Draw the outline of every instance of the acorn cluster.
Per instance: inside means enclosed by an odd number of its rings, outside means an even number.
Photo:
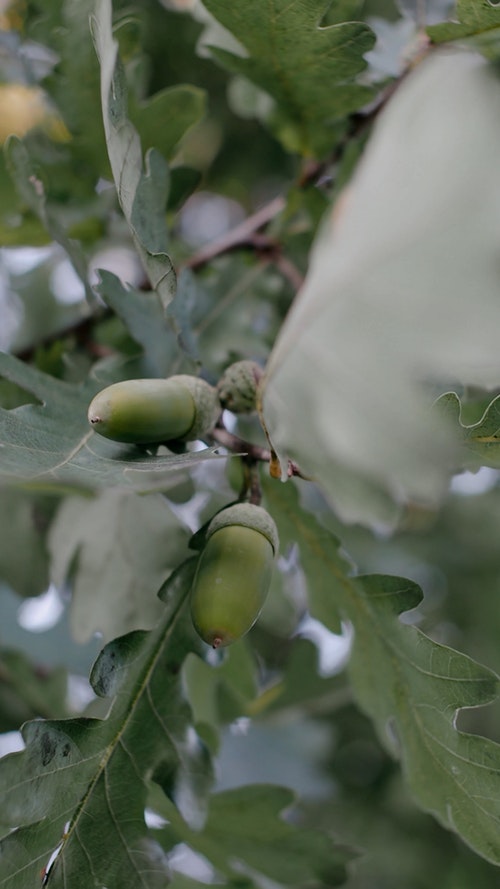
[[[242,637],[256,622],[268,594],[278,547],[278,534],[274,521],[263,507],[242,501],[224,509],[215,515],[206,529],[191,593],[191,613],[194,626],[201,638],[214,648],[224,647]],[[120,442],[147,445],[193,441],[205,437],[213,428],[224,408],[237,413],[255,411],[258,391],[263,371],[252,361],[240,361],[227,368],[216,388],[195,376],[179,375],[164,379],[140,379],[123,381],[108,386],[95,396],[88,409],[88,420],[94,430],[104,437]]]
[[[173,376],[166,379],[139,379],[122,381],[108,386],[95,396],[88,409],[88,419],[94,430],[104,437],[124,443],[147,444],[193,441],[203,437],[213,428],[222,410],[226,408],[236,413],[251,412],[256,409],[257,394],[263,371],[254,361],[240,361],[229,366],[215,388],[200,378],[188,374]]]

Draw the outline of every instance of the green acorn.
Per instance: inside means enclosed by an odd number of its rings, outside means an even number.
[[[88,420],[94,430],[104,437],[124,443],[149,444],[178,440],[183,441],[195,440],[205,435],[214,425],[221,410],[216,390],[202,379],[188,375],[178,375],[165,379],[140,379],[123,381],[108,386],[95,396],[88,409]]]
[[[258,386],[263,376],[263,370],[256,362],[249,360],[242,360],[227,367],[217,385],[221,406],[235,413],[249,413],[256,410]]]
[[[200,556],[191,594],[191,613],[194,625],[200,637],[214,648],[230,645],[249,631],[256,621],[264,605],[270,586],[274,563],[278,548],[278,535],[275,523],[264,508],[248,503],[238,503],[219,512],[208,526],[205,546]]]

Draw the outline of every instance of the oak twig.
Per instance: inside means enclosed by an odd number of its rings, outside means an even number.
[[[211,437],[217,442],[233,453],[245,458],[249,461],[254,462],[271,462],[272,454],[270,449],[246,441],[242,439],[230,432],[222,426],[216,426],[211,433]],[[294,461],[288,461],[288,477],[296,476],[306,480],[310,480],[300,469]]]
[[[280,195],[250,216],[245,219],[233,229],[203,247],[183,263],[184,267],[198,269],[219,255],[244,246],[256,247],[255,235],[258,230],[266,225],[283,210],[286,204],[285,198]]]

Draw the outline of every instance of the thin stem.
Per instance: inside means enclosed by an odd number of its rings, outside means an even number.
[[[273,456],[273,452],[269,449],[246,441],[240,438],[221,426],[216,426],[211,433],[211,437],[229,451],[254,462],[264,462],[271,463]],[[310,481],[309,477],[302,473],[297,464],[293,461],[288,461],[288,477],[296,476]]]

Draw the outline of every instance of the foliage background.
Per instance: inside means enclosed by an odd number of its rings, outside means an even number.
[[[74,451],[87,432],[86,405],[96,390],[116,379],[198,371],[213,383],[232,360],[249,357],[265,363],[303,276],[321,219],[351,175],[369,140],[371,118],[357,113],[398,78],[423,25],[434,25],[436,41],[474,34],[494,57],[497,11],[482,3],[484,19],[459,5],[460,35],[443,22],[451,11],[445,2],[430,3],[423,22],[421,4],[382,2],[296,3],[283,13],[295,44],[271,49],[293,86],[291,103],[267,66],[263,4],[199,3],[113,2],[113,13],[129,110],[117,101],[107,117],[109,157],[102,120],[99,61],[112,77],[113,43],[105,28],[107,3],[25,1],[2,9],[0,69],[3,85],[30,88],[32,129],[14,121],[0,168],[1,330],[2,480],[23,483],[3,486],[0,543],[0,752],[20,747],[19,727],[26,722],[32,757],[4,756],[0,770],[0,887],[23,889],[36,884],[90,788],[89,819],[68,840],[49,874],[52,885],[104,885],[108,841],[115,854],[114,886],[165,886],[170,868],[175,889],[189,889],[216,879],[231,885],[347,886],[351,889],[497,887],[498,873],[489,837],[498,834],[498,748],[488,747],[492,807],[480,817],[466,811],[463,831],[480,855],[418,807],[433,780],[428,749],[414,750],[413,795],[367,701],[365,683],[386,671],[369,627],[409,640],[408,625],[498,672],[499,498],[496,439],[486,456],[474,439],[496,430],[495,392],[460,388],[462,424],[484,424],[471,433],[475,474],[457,475],[439,509],[408,508],[393,535],[340,521],[317,488],[304,481],[276,489],[262,470],[264,501],[279,523],[284,552],[268,604],[257,626],[219,662],[195,641],[181,607],[192,564],[164,583],[188,554],[189,534],[238,494],[242,478],[238,460],[203,454],[148,454],[102,442]],[[420,584],[425,596],[419,605],[410,585],[404,622],[362,624],[350,560],[360,575],[396,575]],[[500,742],[497,701],[477,709],[497,692],[494,673],[457,660],[461,691],[458,728]],[[311,28],[324,13],[323,23],[347,27],[329,80],[318,63]],[[265,229],[247,224],[238,249],[203,250],[264,207]],[[54,781],[42,777],[35,752],[63,756],[62,734],[71,740],[71,780],[56,758]],[[233,420],[240,437],[266,445],[255,418]],[[137,173],[127,117],[140,134],[146,167]],[[142,199],[131,204],[120,174],[126,163]],[[366,644],[345,669],[352,634],[348,617]],[[236,38],[246,44],[250,61],[228,55]],[[94,690],[118,695],[103,723],[85,722],[106,716],[108,704]],[[15,788],[18,775],[32,782],[29,799]],[[0,92],[1,119],[8,121],[9,94]],[[109,664],[117,656],[125,679],[117,680]],[[402,643],[401,663],[411,661],[409,641]],[[210,10],[232,34],[206,21]],[[448,805],[461,805],[460,788],[454,787]],[[342,541],[340,553],[332,545],[330,532]],[[151,291],[144,270],[160,285]],[[112,749],[109,769],[99,767]]]

